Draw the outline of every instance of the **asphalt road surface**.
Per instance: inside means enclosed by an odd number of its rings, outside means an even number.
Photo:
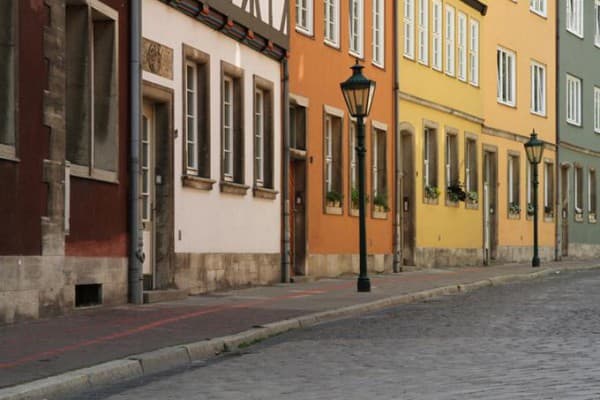
[[[282,335],[207,362],[73,397],[77,399],[143,400],[194,399],[302,399],[511,399],[600,399],[600,270],[559,274],[539,281],[483,289],[469,294],[437,299],[423,303],[402,306],[355,318],[337,321]]]

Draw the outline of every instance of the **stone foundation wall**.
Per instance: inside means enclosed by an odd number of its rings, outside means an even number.
[[[199,294],[219,290],[243,287],[254,285],[265,285],[280,282],[281,277],[280,254],[241,254],[219,253],[175,253],[175,284],[178,289],[188,290],[190,294]]]
[[[596,258],[600,257],[600,244],[591,244],[573,243],[569,243],[568,252],[569,257],[585,259],[590,258]]]
[[[429,248],[417,248],[415,252],[415,263],[417,268],[437,268],[450,267],[477,266],[482,265],[483,261],[483,249],[467,249]]]
[[[499,246],[497,257],[495,261],[501,263],[522,262],[531,261],[533,254],[533,250],[532,246]],[[539,246],[539,256],[541,261],[552,261],[555,257],[555,251],[554,247],[545,247]]]
[[[336,277],[344,274],[359,273],[359,254],[310,254],[308,257],[307,276],[314,277]],[[368,271],[377,273],[392,272],[393,254],[370,254],[367,258],[367,267]]]
[[[0,260],[0,323],[11,323],[16,321],[54,316],[66,313],[74,309],[75,299],[75,284],[102,284],[102,305],[109,306],[127,303],[127,258],[106,258],[47,256],[33,256],[29,257],[9,256],[2,256]]]

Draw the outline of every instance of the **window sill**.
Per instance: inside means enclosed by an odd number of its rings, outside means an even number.
[[[434,199],[426,197],[423,200],[423,201],[425,204],[434,205],[438,205],[439,203],[439,199],[437,198]]]
[[[376,62],[378,61],[373,60],[372,63],[373,66],[379,69],[384,70],[385,70],[385,66],[384,63]]]
[[[115,172],[95,169],[84,166],[73,164],[71,164],[70,169],[70,175],[79,178],[114,184],[119,184],[117,177],[117,173]]]
[[[253,189],[253,193],[254,197],[265,199],[272,200],[276,199],[277,195],[279,192],[273,189],[255,186]]]
[[[468,209],[473,210],[477,210],[479,208],[479,204],[476,202],[467,202],[469,201],[465,202],[465,208]]]
[[[588,216],[588,222],[591,223],[595,223],[593,224],[597,223],[597,219],[595,213],[590,213]]]
[[[459,203],[458,201],[454,201],[446,199],[445,204],[448,207],[452,207],[457,208],[459,207]]]
[[[331,48],[335,50],[340,50],[340,46],[339,43],[336,43],[332,41],[325,39],[324,38],[324,43],[326,46]]]
[[[242,184],[232,182],[222,181],[220,183],[220,189],[221,193],[236,195],[241,196],[245,196],[249,188],[249,186]]]
[[[350,208],[349,213],[350,216],[353,216],[358,217],[359,215],[359,209],[354,208]]]
[[[16,150],[15,146],[6,145],[4,144],[0,144],[0,159],[1,159],[9,161],[17,162],[21,161],[16,157]]]
[[[187,187],[200,190],[205,190],[207,191],[212,190],[213,186],[216,181],[208,178],[201,177],[189,175],[183,175],[181,178],[183,187]]]
[[[540,117],[545,118],[547,118],[547,114],[544,112],[537,112],[533,110],[530,110],[530,114]]]
[[[577,222],[582,223],[584,219],[582,214],[575,213],[574,218],[575,222]]]
[[[520,220],[521,218],[521,217],[520,213],[510,213],[509,211],[508,215],[508,219],[511,220]]]
[[[314,39],[314,32],[306,28],[298,26],[295,27],[296,32],[303,35]]]
[[[343,215],[343,209],[340,207],[333,206],[329,205],[326,205],[325,210],[325,214],[334,215]]]
[[[497,99],[498,104],[515,109],[516,107],[515,103],[506,102],[499,99]]]
[[[584,39],[584,38],[583,34],[576,32],[572,30],[567,27],[566,30],[568,32],[573,35],[577,37],[577,38]]]
[[[388,213],[387,211],[383,211],[373,210],[372,214],[372,218],[375,219],[380,219],[384,220],[388,218]]]
[[[307,151],[303,149],[291,148],[290,149],[290,156],[292,159],[299,160],[306,160]]]
[[[550,223],[554,222],[554,216],[552,215],[544,215],[544,222],[550,222]]]
[[[353,57],[357,58],[361,60],[364,60],[364,55],[359,52],[358,52],[354,50],[349,50],[349,54]]]
[[[530,8],[530,12],[542,18],[547,19],[547,15],[540,11]]]

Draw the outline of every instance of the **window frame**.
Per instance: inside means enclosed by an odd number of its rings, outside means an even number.
[[[67,3],[65,9],[66,13],[70,7],[87,9],[87,44],[85,50],[87,52],[88,62],[84,64],[86,77],[88,87],[83,87],[83,93],[75,93],[81,98],[69,100],[71,93],[68,82],[66,95],[67,113],[65,121],[66,127],[66,157],[70,164],[70,175],[112,183],[117,183],[120,169],[119,151],[120,145],[120,135],[119,122],[120,118],[119,101],[120,85],[119,32],[119,14],[116,10],[97,0],[88,0],[83,3]],[[112,67],[113,72],[108,97],[110,97],[108,114],[112,114],[112,122],[109,116],[107,121],[111,122],[110,131],[106,135],[112,134],[111,141],[113,142],[114,170],[107,169],[99,166],[96,157],[96,138],[98,134],[96,124],[96,106],[97,102],[95,88],[94,60],[98,58],[93,55],[95,50],[94,21],[107,21],[112,21],[113,58]],[[69,104],[72,100],[87,106],[89,121],[83,122],[89,126],[72,127],[75,133],[69,133]],[[79,142],[86,139],[89,141],[87,151],[87,164],[83,164],[78,161],[69,159],[69,138],[72,134],[75,137],[86,136],[73,145],[80,148]],[[72,76],[69,72],[68,44],[65,44],[66,52],[65,61],[67,76]],[[88,104],[81,101],[87,97]],[[68,24],[65,28],[68,39]],[[74,116],[75,119],[81,119],[81,116]],[[82,132],[82,128],[86,128],[86,132]],[[75,83],[75,89],[79,85]],[[81,153],[77,149],[75,153]]]
[[[512,205],[515,204],[521,209],[522,205],[520,197],[520,164],[521,166],[520,155],[518,152],[509,151],[507,161],[507,210],[510,215],[515,215],[510,210]]]
[[[296,8],[295,28],[297,32],[310,36],[312,36],[314,31],[314,4],[313,0],[296,0]],[[303,22],[300,17],[302,14],[298,11],[301,9],[306,9],[306,18]]]
[[[343,153],[342,149],[343,143],[344,117],[344,112],[336,108],[330,106],[324,105],[323,114],[323,201],[325,213],[332,214],[340,214],[343,207],[343,201],[340,202],[340,210],[332,210],[328,211],[327,202],[327,196],[328,192],[333,191],[343,196],[344,191],[343,186]],[[339,128],[335,128],[334,123],[339,124]]]
[[[349,23],[349,53],[362,59],[364,55],[364,0],[350,0]],[[359,15],[356,17],[353,12],[354,6],[356,3]],[[356,26],[352,23],[356,21]],[[355,28],[357,31],[353,32]]]
[[[18,113],[19,71],[18,65],[19,58],[17,46],[19,39],[19,20],[18,16],[19,0],[9,0],[10,11],[4,15],[8,18],[8,29],[7,34],[10,42],[6,44],[9,62],[4,61],[0,69],[6,68],[4,72],[0,71],[1,74],[5,74],[7,89],[4,94],[7,107],[1,111],[6,113],[6,125],[0,126],[0,139],[4,142],[0,142],[0,159],[14,161],[18,161],[17,155],[19,138],[18,137]]]
[[[580,38],[584,38],[584,0],[568,0],[565,2],[566,6],[566,15],[565,20],[566,30],[576,36]],[[572,4],[572,9],[570,7]]]
[[[444,164],[444,173],[445,183],[446,203],[451,202],[448,198],[448,188],[453,185],[458,185],[460,177],[459,166],[459,134],[458,130],[451,128],[447,128],[445,134],[445,140],[444,151],[445,155]]]
[[[588,211],[588,218],[589,222],[596,222],[597,210],[597,183],[596,172],[594,168],[589,168],[588,171],[587,193],[588,205],[587,209]]]
[[[567,95],[566,104],[566,123],[576,126],[581,126],[582,120],[582,80],[573,75],[566,73],[566,97]]]
[[[516,53],[502,47],[497,47],[497,101],[501,104],[513,107],[516,107]],[[511,60],[509,71],[501,67],[501,58],[504,56],[507,60]],[[504,79],[508,74],[510,82],[503,83]],[[508,92],[504,94],[503,88],[505,88]]]
[[[469,82],[472,86],[479,87],[479,45],[480,41],[479,34],[479,21],[470,18],[469,23],[469,78]],[[477,34],[473,35],[475,31]]]
[[[478,176],[478,163],[477,138],[471,135],[465,134],[465,153],[464,157],[465,161],[465,185],[464,185],[466,193],[473,192],[479,193]]]
[[[233,184],[242,185],[247,189],[245,185],[245,164],[244,160],[245,146],[245,123],[244,84],[245,74],[243,69],[227,62],[221,60],[220,99],[220,163],[221,167],[220,176],[221,182],[225,184]],[[231,123],[230,140],[231,165],[226,166],[226,150],[225,102],[225,82],[230,81],[231,106],[230,123]]]
[[[595,86],[594,89],[594,132],[596,133],[600,133],[600,87]]]
[[[456,12],[454,7],[446,4],[445,15],[446,24],[444,32],[445,50],[446,57],[445,58],[445,73],[449,76],[455,76],[456,70],[456,57],[455,59],[456,52],[455,48],[456,38],[456,17],[455,19]]]
[[[440,0],[433,0],[432,7],[432,59],[431,64],[433,69],[441,72],[443,69],[443,8]]]
[[[467,82],[467,73],[468,69],[467,65],[468,61],[467,36],[468,38],[467,31],[468,27],[466,14],[460,11],[459,10],[457,21],[458,21],[457,28],[458,26],[457,35],[457,60],[458,64],[457,71],[457,77],[460,81]]]
[[[530,113],[541,116],[546,116],[547,91],[546,78],[546,66],[535,61],[531,61],[530,72],[530,81],[531,89],[530,96],[531,96],[530,103]],[[536,104],[536,99],[539,98],[540,104]],[[541,93],[539,92],[540,88],[538,86],[541,82]],[[539,78],[541,72],[541,81]]]
[[[373,64],[384,69],[385,63],[385,0],[373,0],[373,10],[372,33],[372,52]]]
[[[384,193],[387,197],[389,195],[387,181],[388,174],[387,167],[387,125],[376,121],[372,121],[371,138],[372,146],[371,169],[372,173],[371,182],[371,194],[374,200],[378,194]],[[382,153],[380,147],[380,146],[384,147]],[[383,154],[383,160],[381,159],[380,154]],[[379,187],[381,182],[383,187]]]
[[[554,214],[550,215],[545,211],[547,206],[554,211],[554,195],[555,197],[554,188],[555,183],[554,174],[554,164],[550,161],[546,161],[543,163],[544,167],[544,188],[543,199],[544,215],[547,217],[553,217]]]
[[[596,47],[600,47],[600,0],[595,0],[595,15],[594,13],[595,21],[595,30],[594,43]]]
[[[335,48],[339,48],[340,44],[340,0],[324,0],[324,43],[325,43]]]
[[[425,123],[423,130],[423,179],[424,199],[425,197],[425,187],[434,187],[439,190],[438,164],[439,160],[437,143],[438,137],[438,128],[436,124],[431,124]]]
[[[531,11],[536,14],[543,17],[547,17],[547,1],[545,0],[530,0],[530,11]]]
[[[254,188],[269,189],[274,189],[274,83],[255,74],[253,77],[253,154]],[[257,117],[260,117],[262,132],[258,132],[257,125]],[[260,92],[261,102],[260,107],[256,97]],[[261,163],[260,168],[258,163],[260,158]],[[260,147],[258,143],[260,137]],[[257,111],[260,110],[260,115]]]
[[[403,51],[404,57],[409,59],[414,60],[415,54],[415,29],[414,25],[415,15],[415,0],[405,0],[404,5],[404,47]]]
[[[417,39],[417,59],[421,64],[425,65],[429,65],[429,0],[418,0],[419,8],[418,12],[417,25],[417,30],[418,34]]]
[[[584,198],[583,187],[584,182],[583,179],[583,167],[579,165],[575,165],[573,171],[574,177],[573,181],[574,209],[574,214],[577,222],[577,215],[582,215],[585,207],[583,202]]]

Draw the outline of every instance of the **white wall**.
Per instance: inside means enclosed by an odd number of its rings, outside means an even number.
[[[220,193],[219,184],[220,172],[220,77],[222,60],[244,69],[245,179],[245,185],[252,186],[253,178],[253,78],[255,74],[274,83],[274,188],[281,192],[281,176],[281,103],[280,64],[243,45],[184,14],[158,1],[143,1],[143,37],[174,49],[173,81],[144,71],[143,80],[174,89],[174,128],[179,132],[174,144],[175,252],[208,253],[276,253],[280,251],[280,192],[274,201],[254,198],[251,187],[245,196],[239,196]],[[184,187],[181,182],[183,162],[183,142],[182,47],[183,43],[210,55],[211,99],[211,178],[217,181],[210,192]]]

